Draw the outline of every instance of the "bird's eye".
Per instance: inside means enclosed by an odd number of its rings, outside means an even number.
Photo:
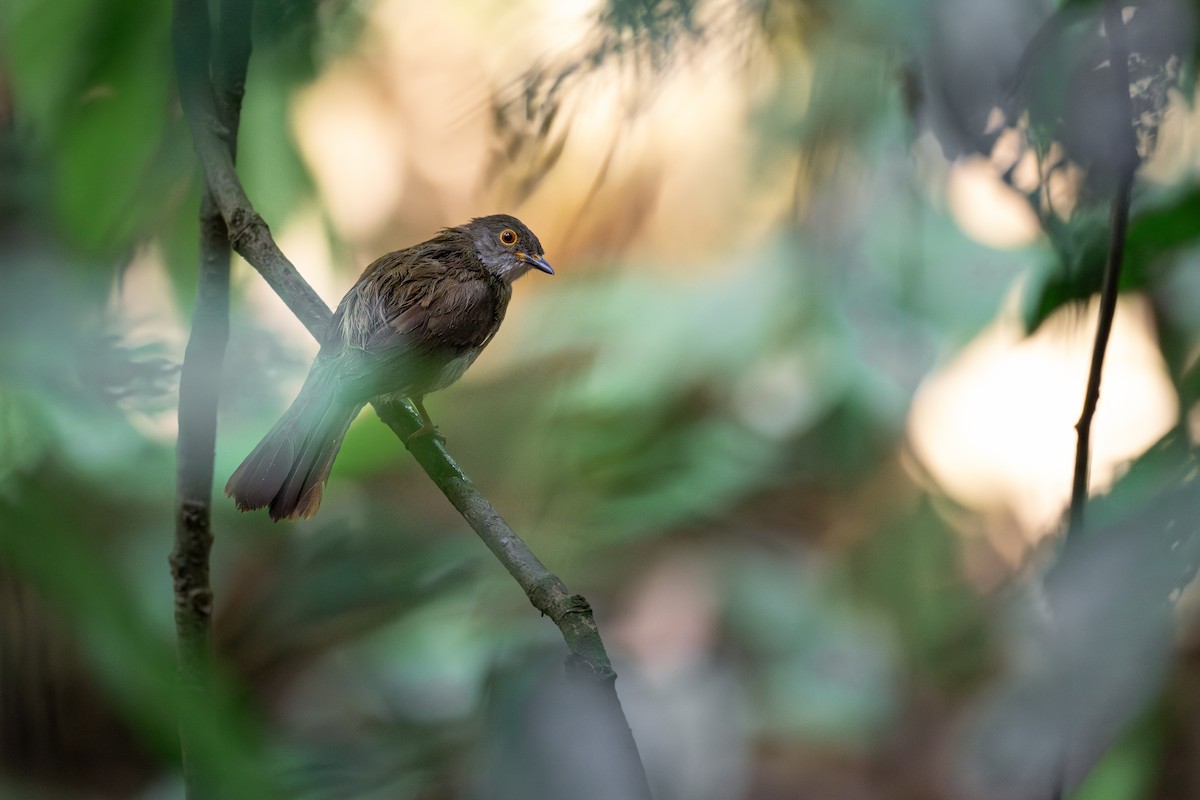
[[[501,243],[506,246],[512,246],[517,242],[518,238],[517,234],[511,229],[504,229],[499,236]]]

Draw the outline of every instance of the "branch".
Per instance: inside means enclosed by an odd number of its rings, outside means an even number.
[[[573,656],[572,664],[601,679],[612,681],[616,676],[603,645],[589,605],[581,595],[571,595],[561,580],[547,569],[499,514],[434,436],[415,439],[410,449],[415,459],[517,582],[535,607],[556,624]],[[405,442],[422,422],[404,405],[396,403],[375,403],[378,417]]]
[[[1130,211],[1132,187],[1139,160],[1134,129],[1128,62],[1129,56],[1122,13],[1122,4],[1117,0],[1106,0],[1104,11],[1104,25],[1109,44],[1109,60],[1114,96],[1120,110],[1118,117],[1124,122],[1114,133],[1120,144],[1116,157],[1118,184],[1112,203],[1110,222],[1110,238],[1100,299],[1099,317],[1081,416],[1076,424],[1077,442],[1072,486],[1068,536],[1076,535],[1082,530],[1088,489],[1091,426],[1099,399],[1102,368],[1114,318]]]
[[[183,109],[204,173],[207,186],[228,227],[228,236],[232,247],[254,267],[319,342],[331,316],[331,311],[278,248],[266,224],[253,208],[236,174],[233,153],[227,143],[237,135],[219,116],[209,77],[209,29],[207,4],[201,0],[175,0],[172,36]],[[250,28],[248,21],[243,27],[247,36]],[[228,53],[238,52],[239,48],[230,47]],[[238,3],[231,1],[222,5],[234,6]],[[243,51],[249,53],[248,42]]]
[[[217,115],[211,90],[204,79],[207,73],[193,67],[206,62],[207,20],[204,0],[174,0],[173,37],[180,69],[181,99],[209,189],[226,222],[232,247],[255,268],[320,343],[333,313],[278,248],[265,223],[252,206],[236,174],[232,155],[219,139],[228,132]],[[598,690],[613,719],[619,720],[622,749],[635,769],[638,787],[630,800],[650,799],[650,792],[634,742],[615,692],[615,674],[601,639],[590,606],[581,596],[570,594],[564,584],[546,568],[503,519],[435,437],[425,437],[414,442],[411,452],[425,471],[514,578],[536,608],[557,624],[571,653],[568,663],[570,673]],[[378,401],[373,404],[381,419],[404,441],[423,424],[415,412],[403,403]]]
[[[211,191],[206,188],[200,209],[200,261],[195,312],[181,372],[179,392],[175,539],[170,561],[174,587],[180,687],[193,700],[183,708],[200,708],[209,694],[212,659],[211,623],[213,596],[209,580],[209,558],[212,544],[211,503],[219,390],[229,329],[230,243],[226,224]],[[227,35],[220,37],[213,65],[216,81],[215,118],[222,122],[224,142],[216,145],[233,163],[241,100],[250,50],[250,21],[252,1],[220,0],[220,25]],[[181,713],[180,743],[187,798],[214,797],[218,795],[211,769],[197,761],[196,724],[189,711]],[[209,37],[206,8],[203,27],[192,31],[195,57],[177,62],[180,86],[206,86],[209,76]]]

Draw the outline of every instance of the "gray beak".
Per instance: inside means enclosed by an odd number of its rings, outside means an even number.
[[[531,254],[525,254],[525,261],[540,270],[550,275],[554,275],[555,271],[543,256],[539,256]]]

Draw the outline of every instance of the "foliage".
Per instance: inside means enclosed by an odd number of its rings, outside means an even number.
[[[713,572],[709,660],[664,682],[681,687],[706,669],[736,670],[748,718],[736,735],[787,758],[785,797],[832,780],[876,796],[937,796],[936,749],[974,714],[981,722],[959,757],[970,780],[1048,781],[1070,771],[1082,798],[1146,797],[1172,751],[1167,673],[1185,685],[1193,669],[1171,661],[1174,613],[1196,570],[1194,451],[1184,425],[1199,395],[1196,261],[1200,191],[1188,170],[1137,186],[1121,291],[1146,297],[1179,406],[1179,425],[1091,506],[1094,538],[1012,557],[998,552],[1003,512],[956,503],[908,451],[907,416],[923,383],[1006,310],[1006,297],[1021,294],[1020,321],[1031,335],[1096,293],[1109,240],[1105,41],[1095,3],[987,2],[611,0],[596,10],[583,43],[505,77],[491,98],[496,182],[527,200],[571,169],[572,148],[597,137],[585,112],[595,86],[618,86],[617,123],[579,216],[561,206],[550,216],[574,258],[548,291],[532,292],[487,358],[502,366],[429,401],[450,446],[543,559],[594,602],[607,641],[633,652],[629,610],[661,565],[695,557]],[[0,597],[27,598],[0,615],[0,698],[27,679],[81,714],[63,728],[37,728],[36,697],[0,705],[0,746],[17,734],[42,736],[66,768],[55,784],[30,752],[4,757],[5,794],[51,795],[84,786],[115,795],[175,794],[174,728],[183,698],[173,685],[167,552],[173,469],[169,424],[178,346],[162,328],[150,338],[114,296],[147,253],[160,254],[173,305],[187,318],[196,277],[199,178],[171,78],[167,3],[8,0],[0,12]],[[352,427],[319,518],[277,528],[216,503],[214,572],[222,690],[203,713],[205,752],[237,796],[366,797],[494,796],[478,785],[508,738],[535,740],[541,666],[557,645],[537,617],[372,416]],[[364,47],[382,73],[376,3],[259,2],[238,163],[250,196],[276,231],[324,202],[297,148],[292,113],[297,91]],[[706,191],[726,201],[718,237],[652,196],[639,220],[617,169],[672,80],[715,54],[734,66],[744,104],[733,184],[715,166]],[[219,485],[284,403],[306,360],[253,311],[249,281],[239,283],[216,464]],[[1143,0],[1130,19],[1141,156],[1153,165],[1171,124],[1192,131],[1196,6]],[[955,162],[983,157],[1035,215],[1040,235],[1018,249],[994,249],[965,234],[940,188]],[[673,259],[639,243],[669,216],[708,255]],[[1065,718],[1084,763],[1016,730],[1053,730]],[[53,669],[8,655],[31,628]],[[423,208],[442,200],[415,168],[403,178]],[[333,242],[348,263],[392,240]],[[592,226],[632,245],[618,260],[587,234]],[[455,13],[493,25],[497,4],[459,3]],[[684,603],[660,637],[688,628],[697,603]],[[1002,138],[1015,135],[1021,144],[1005,162]]]

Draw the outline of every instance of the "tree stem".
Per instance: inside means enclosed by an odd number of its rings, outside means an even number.
[[[200,260],[195,311],[180,377],[178,417],[176,514],[174,547],[169,559],[173,576],[180,684],[190,701],[181,705],[180,740],[184,779],[188,800],[220,796],[211,770],[196,761],[195,722],[187,709],[200,708],[211,691],[212,661],[211,626],[213,595],[209,580],[209,559],[212,543],[211,506],[218,399],[229,328],[229,297],[231,248],[226,224],[211,191],[206,187],[200,210]],[[222,126],[222,148],[232,162],[235,156],[241,99],[249,56],[251,1],[221,0],[220,23],[225,35],[220,37],[214,59],[215,89],[215,117]],[[208,82],[209,34],[206,7],[202,23],[186,33],[204,53],[201,59],[177,62],[180,87]]]
[[[1128,65],[1128,54],[1121,3],[1117,0],[1106,0],[1104,12],[1105,31],[1109,42],[1109,61],[1113,84],[1113,96],[1120,110],[1118,117],[1123,123],[1113,133],[1121,142],[1115,161],[1117,172],[1117,188],[1112,203],[1110,219],[1110,238],[1100,298],[1099,316],[1081,415],[1076,425],[1077,439],[1070,507],[1068,537],[1075,536],[1082,530],[1088,493],[1091,427],[1099,399],[1102,369],[1115,314],[1130,211],[1132,187],[1139,160],[1133,127],[1133,116]]]

